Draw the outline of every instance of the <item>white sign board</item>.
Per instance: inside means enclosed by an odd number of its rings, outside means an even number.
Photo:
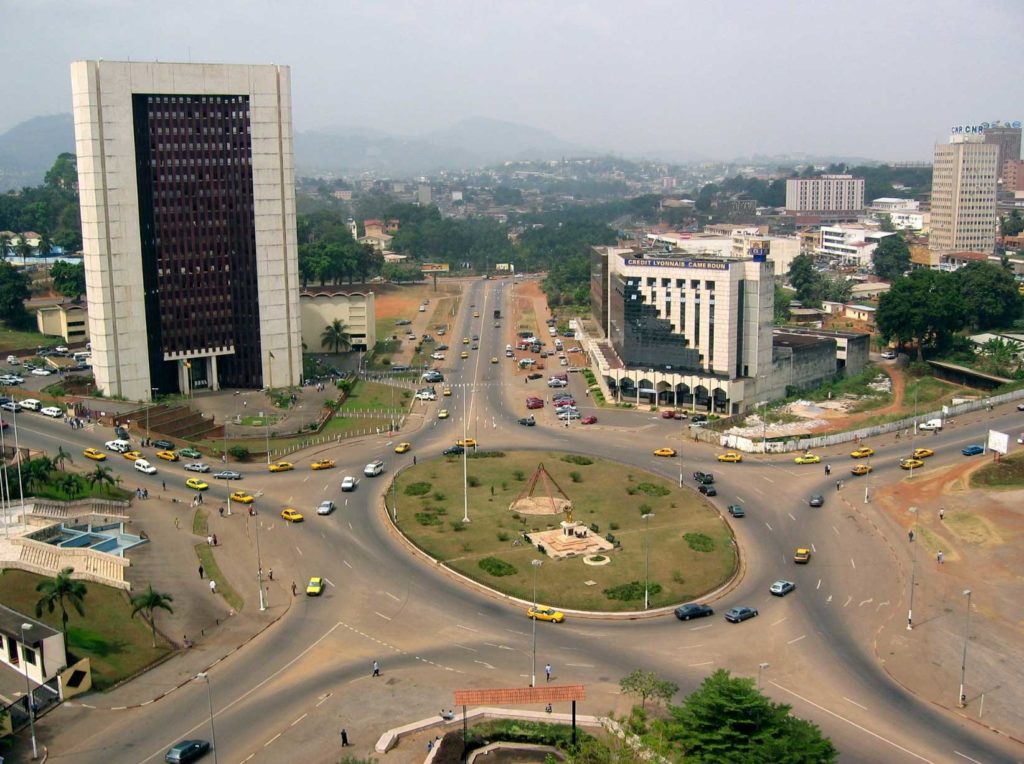
[[[988,434],[987,448],[1004,455],[1008,452],[1009,438],[1007,433],[990,430]]]

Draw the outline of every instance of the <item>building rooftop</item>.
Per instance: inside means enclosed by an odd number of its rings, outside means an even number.
[[[981,252],[961,251],[963,252],[952,252],[941,255],[942,258],[950,259],[979,261],[987,261],[988,255]]]
[[[60,633],[40,621],[5,606],[0,605],[0,632],[5,636],[20,641],[22,624],[32,624],[32,629],[26,635],[30,644],[36,644],[42,640]]]
[[[833,339],[823,337],[801,334],[787,330],[773,330],[773,346],[788,347],[805,347],[818,344],[827,343],[834,343]]]

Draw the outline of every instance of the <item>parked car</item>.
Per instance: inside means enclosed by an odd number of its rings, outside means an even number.
[[[177,452],[180,457],[192,459],[197,459],[202,456],[201,452],[194,448],[188,447],[187,448],[179,449]]]
[[[162,439],[152,441],[152,446],[158,449],[167,450],[172,450],[175,448],[174,443],[168,440]]]
[[[715,481],[713,473],[709,473],[698,471],[693,473],[693,479],[700,484],[713,484]]]
[[[60,418],[65,413],[62,409],[54,406],[51,406],[40,409],[40,413],[46,416],[53,418]]]
[[[735,607],[727,611],[724,617],[728,621],[732,623],[739,623],[748,619],[758,616],[758,610],[750,607]]]
[[[442,455],[446,456],[461,455],[464,453],[465,449],[461,446],[453,446],[443,450]]]
[[[680,620],[686,621],[695,618],[711,616],[714,612],[712,607],[706,604],[690,603],[681,606],[675,609],[675,615]]]

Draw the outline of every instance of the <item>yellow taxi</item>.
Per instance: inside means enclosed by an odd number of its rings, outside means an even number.
[[[107,459],[106,454],[99,450],[91,447],[84,449],[83,454],[85,457],[96,461],[103,461]]]
[[[270,464],[268,468],[270,472],[280,472],[292,470],[294,469],[294,465],[292,463],[284,461]]]
[[[123,458],[133,462],[141,458],[142,456],[141,452],[132,450],[134,451],[129,451],[122,454]]]
[[[470,356],[469,355],[468,351],[462,351],[460,355],[461,359],[466,359]]]
[[[285,508],[280,514],[281,518],[291,523],[301,522],[304,520],[303,515],[292,508]]]
[[[821,459],[820,456],[808,452],[798,456],[793,460],[797,464],[815,464],[820,463]]]
[[[394,449],[395,453],[399,453],[399,454],[408,452],[411,448],[411,444],[407,442],[400,442]]]
[[[850,456],[857,459],[862,458],[870,457],[875,453],[873,449],[867,446],[863,446],[851,452]]]
[[[178,461],[179,457],[177,453],[173,451],[163,450],[157,452],[157,457],[164,460],[169,461]]]
[[[498,358],[496,357],[491,357],[490,362],[490,363],[495,364],[499,363],[498,362]]]
[[[252,495],[240,490],[230,493],[230,500],[237,502],[247,504],[253,503],[254,499]]]
[[[450,387],[445,387],[444,389],[443,387],[442,395],[448,397],[452,396],[452,388]]]
[[[660,448],[654,451],[653,454],[660,457],[673,457],[676,455],[676,451],[672,448],[664,447],[665,448]]]
[[[918,459],[922,459],[933,456],[935,452],[931,449],[925,448],[916,448],[913,454],[913,458]]]
[[[720,462],[737,463],[742,461],[742,455],[736,452],[726,452],[717,456],[717,460]]]
[[[312,462],[310,466],[312,470],[317,470],[330,469],[335,467],[336,465],[335,461],[331,459],[323,459],[316,461]]]
[[[851,469],[851,474],[857,476],[861,476],[866,475],[872,472],[872,466],[867,464],[859,464]]]
[[[466,345],[470,344],[470,340],[468,337],[464,337],[462,341],[462,344]]]
[[[479,312],[474,311],[473,316],[475,318],[479,318],[480,316]]]
[[[539,620],[560,623],[565,620],[565,613],[545,605],[536,605],[530,607],[527,611],[528,618]]]
[[[307,596],[318,596],[323,592],[324,586],[324,582],[322,577],[311,577],[307,585],[306,590]]]
[[[477,446],[477,441],[473,438],[466,438],[464,439],[459,439],[456,441],[456,445],[466,448],[472,448]]]
[[[441,419],[445,419],[449,417],[449,411],[446,409],[441,409],[438,413],[438,418]]]
[[[198,478],[188,478],[185,483],[188,488],[199,491],[207,490],[209,487],[208,483]]]
[[[924,463],[922,460],[914,458],[905,458],[900,460],[900,469],[909,470],[916,469],[923,467]]]
[[[807,564],[811,557],[811,551],[807,548],[796,548],[794,555],[794,562],[798,564]]]

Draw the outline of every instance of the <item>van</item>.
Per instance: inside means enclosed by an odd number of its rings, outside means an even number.
[[[21,404],[23,408],[34,411],[39,411],[42,407],[40,400],[28,398],[21,401]]]
[[[74,353],[73,358],[76,362],[82,363],[87,362],[91,360],[91,353],[87,352],[80,352],[82,351]]]
[[[918,429],[922,431],[938,431],[943,429],[943,423],[942,419],[937,418],[928,420],[918,425]]]
[[[16,366],[20,364],[19,359],[14,355],[8,355],[7,360],[8,365]]]
[[[364,475],[370,477],[380,475],[384,470],[384,465],[381,460],[377,460],[366,465],[364,469]]]
[[[156,474],[157,470],[145,459],[137,459],[133,462],[134,466],[134,469],[145,474]]]
[[[105,449],[123,454],[133,449],[131,445],[127,440],[116,439],[118,440],[107,441],[105,444]]]

